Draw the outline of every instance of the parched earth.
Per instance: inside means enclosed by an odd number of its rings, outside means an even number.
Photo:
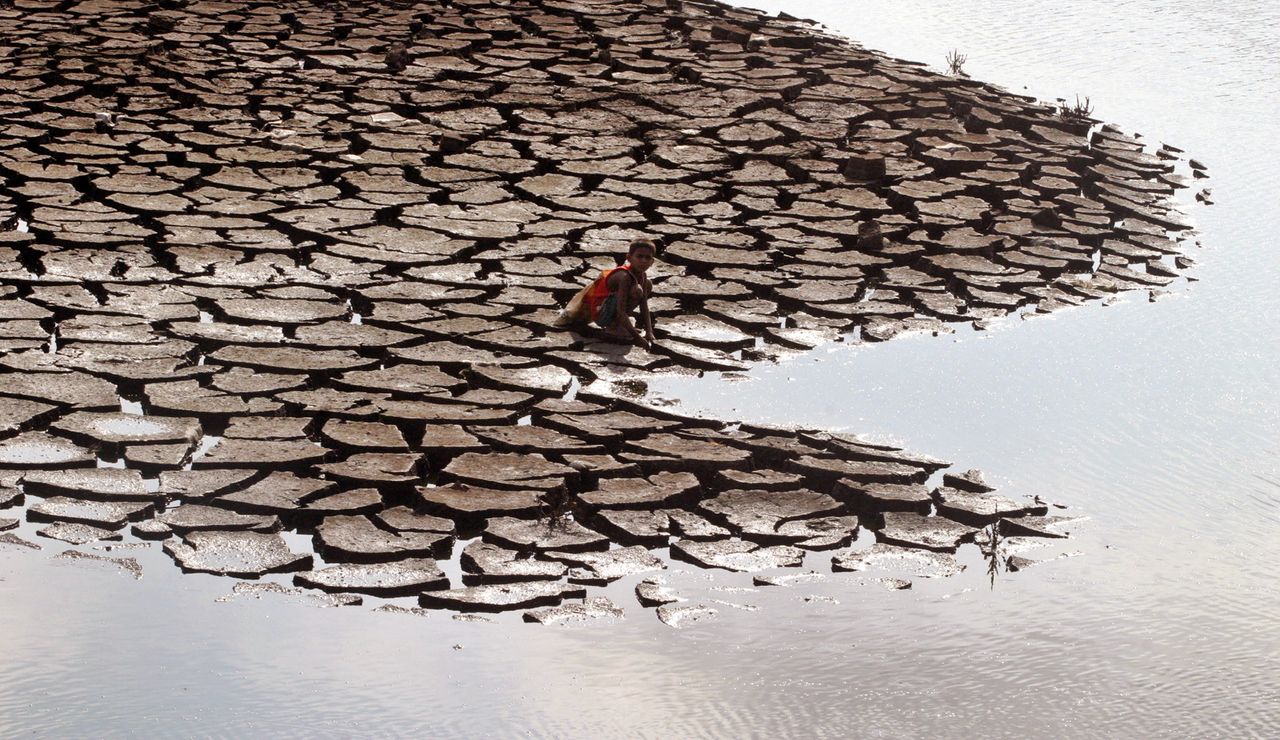
[[[656,550],[701,567],[757,572],[799,566],[809,551],[830,550],[837,571],[895,564],[923,577],[959,571],[953,552],[985,531],[1013,537],[1058,537],[1065,522],[1039,502],[996,494],[977,473],[940,474],[949,463],[837,434],[688,419],[583,388],[593,381],[665,371],[732,370],[840,338],[871,341],[1084,303],[1129,290],[1158,291],[1176,278],[1189,228],[1169,196],[1185,182],[1177,149],[1148,150],[1138,139],[997,88],[873,53],[801,22],[703,2],[247,2],[13,2],[0,7],[0,497],[0,529],[17,517],[49,523],[39,534],[80,545],[123,535],[157,541],[182,569],[246,578],[291,571],[301,588],[419,600],[422,607],[473,610],[527,609],[530,622],[618,616],[590,587],[666,567]],[[656,237],[664,247],[654,273],[659,342],[651,352],[552,328],[557,307],[639,236]],[[651,579],[637,586],[637,600],[673,625],[710,614]],[[459,555],[465,582],[449,582],[438,561]],[[281,531],[310,534],[313,550],[291,548]],[[849,549],[861,528],[875,533],[875,547]],[[765,585],[799,576],[760,574]]]

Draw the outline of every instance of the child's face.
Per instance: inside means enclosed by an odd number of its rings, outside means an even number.
[[[630,251],[628,257],[628,261],[634,270],[643,273],[653,264],[655,257],[652,249],[645,247],[639,247]]]

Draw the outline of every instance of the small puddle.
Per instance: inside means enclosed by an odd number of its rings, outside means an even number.
[[[140,417],[136,419],[125,419],[119,418],[99,420],[93,423],[93,427],[96,432],[101,434],[122,437],[132,437],[162,434],[170,430],[167,425],[141,418],[141,407],[139,403],[137,412],[131,412],[124,409],[126,402],[122,400],[122,409],[126,413],[137,413]]]
[[[71,463],[84,460],[85,450],[68,442],[64,445],[37,440],[27,440],[17,439],[0,446],[0,465],[9,466],[48,466]]]

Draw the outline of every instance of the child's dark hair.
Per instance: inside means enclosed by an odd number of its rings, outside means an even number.
[[[628,248],[628,255],[638,249],[643,248],[647,248],[653,252],[656,257],[658,250],[656,242],[654,240],[646,238],[639,238],[632,241]]]

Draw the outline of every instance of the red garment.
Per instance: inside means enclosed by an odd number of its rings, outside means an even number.
[[[590,320],[596,322],[599,316],[600,307],[611,292],[607,284],[610,277],[619,270],[625,270],[630,276],[630,264],[624,265],[606,270],[592,283],[585,297],[585,302],[589,310]],[[631,276],[634,283],[635,278]]]

